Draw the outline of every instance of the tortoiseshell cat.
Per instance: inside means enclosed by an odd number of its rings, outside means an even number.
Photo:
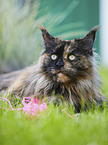
[[[56,96],[62,95],[63,96],[65,100],[69,101],[74,107],[76,112],[80,112],[81,108],[82,101],[84,101],[84,108],[85,110],[91,107],[93,102],[94,105],[102,104],[103,99],[100,89],[100,81],[98,73],[96,69],[94,57],[93,46],[95,40],[95,36],[97,31],[99,28],[99,26],[95,26],[94,28],[89,31],[85,37],[79,39],[67,40],[62,40],[58,38],[51,36],[48,32],[44,27],[40,27],[44,41],[45,45],[45,49],[41,56],[37,65],[33,65],[20,71],[17,71],[9,74],[3,75],[0,76],[0,88],[1,90],[5,88],[6,90],[9,86],[9,91],[11,94],[15,93],[13,94],[24,96],[30,96],[32,95],[36,97],[42,97],[46,96],[51,97],[52,93],[54,92]]]

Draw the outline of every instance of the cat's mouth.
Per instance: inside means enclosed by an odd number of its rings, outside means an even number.
[[[52,70],[52,74],[57,76],[57,82],[60,82],[65,83],[69,81],[71,79],[65,74],[64,74],[62,70]]]
[[[62,72],[60,71],[62,70],[56,70],[52,69],[51,72],[54,76],[55,75]]]

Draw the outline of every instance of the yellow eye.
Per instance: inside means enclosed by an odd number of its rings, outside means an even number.
[[[71,61],[75,59],[75,56],[74,55],[70,55],[69,58]]]
[[[58,55],[55,54],[51,55],[51,59],[54,60],[58,59],[57,58],[57,56]]]

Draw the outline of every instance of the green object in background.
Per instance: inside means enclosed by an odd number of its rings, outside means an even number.
[[[44,14],[51,13],[56,13],[59,15],[62,11],[62,13],[59,18],[57,22],[55,23],[54,27],[56,27],[56,29],[54,28],[51,28],[51,32],[54,34],[57,33],[57,29],[59,34],[60,32],[62,37],[66,39],[71,39],[75,36],[76,38],[80,38],[78,37],[80,36],[84,36],[84,33],[80,33],[81,32],[83,31],[86,35],[86,31],[88,31],[93,27],[96,25],[99,25],[99,0],[66,0],[62,0],[62,2],[59,0],[52,1],[48,0],[47,0],[44,1],[40,0],[40,12],[42,12],[38,15],[43,15],[44,12]],[[100,54],[99,45],[99,32],[98,32],[95,45],[96,51],[99,55]],[[51,22],[53,18],[53,16],[52,18],[47,21],[49,22],[43,23],[46,27],[50,24],[50,20]],[[74,33],[71,37],[71,33],[69,35],[69,31],[72,30],[73,30],[72,32]],[[74,32],[80,32],[79,33],[79,35],[76,33],[76,36]],[[64,31],[67,31],[66,35],[64,35],[65,34]],[[62,26],[62,24],[64,26],[64,30]],[[56,17],[55,20],[56,21]],[[63,32],[63,35],[62,34]]]
[[[96,1],[92,0],[80,0],[80,2],[78,6],[77,6],[75,10],[74,8],[73,14],[71,16],[74,22],[75,21],[80,21],[82,20],[85,25],[84,26],[86,30],[89,30],[96,25],[100,24],[99,23],[99,0],[94,0]],[[99,31],[97,34],[96,42],[95,44],[96,52],[100,53],[99,48]]]

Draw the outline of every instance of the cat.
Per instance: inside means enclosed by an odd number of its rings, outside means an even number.
[[[8,87],[8,92],[12,95],[16,95],[24,97],[25,96],[32,96],[42,98],[46,96],[51,97],[53,92],[57,98],[61,95],[63,96],[64,100],[71,103],[74,108],[75,108],[75,112],[80,112],[82,107],[82,102],[84,102],[84,110],[91,108],[92,104],[96,106],[101,105],[104,100],[104,98],[101,92],[101,84],[100,77],[97,70],[95,63],[95,57],[93,49],[94,42],[95,40],[96,34],[100,26],[96,26],[89,31],[83,38],[70,40],[63,40],[56,37],[54,37],[42,26],[40,26],[40,30],[41,30],[44,41],[45,48],[41,55],[37,64],[26,68],[22,70],[0,76],[0,90],[7,89]]]

